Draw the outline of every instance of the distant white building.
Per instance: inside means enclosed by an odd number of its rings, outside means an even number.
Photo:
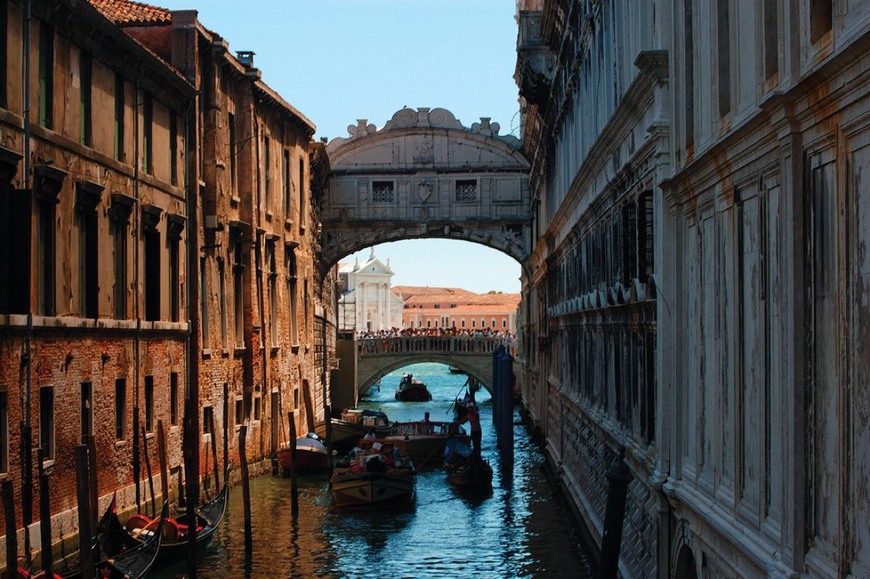
[[[386,265],[376,258],[373,249],[367,261],[360,263],[358,259],[353,263],[339,263],[339,282],[342,292],[338,301],[339,329],[360,331],[365,330],[386,330],[393,327],[400,328],[402,324],[403,302],[401,298],[393,293],[390,288],[394,273],[389,267],[389,259]]]

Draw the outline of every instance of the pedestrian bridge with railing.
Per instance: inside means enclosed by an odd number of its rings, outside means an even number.
[[[410,364],[429,362],[446,364],[474,378],[492,393],[492,382],[493,352],[500,346],[504,346],[506,352],[516,359],[517,353],[517,342],[513,336],[463,336],[399,336],[391,337],[379,336],[356,338],[357,376],[360,394],[364,394],[386,374]]]

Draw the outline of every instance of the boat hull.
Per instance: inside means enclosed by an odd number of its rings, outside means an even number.
[[[345,507],[377,505],[399,505],[413,502],[415,485],[414,475],[410,473],[391,473],[361,472],[359,473],[337,473],[331,480],[333,502],[336,507]]]
[[[491,489],[492,485],[493,471],[490,465],[485,461],[481,460],[470,460],[466,465],[457,465],[445,464],[445,469],[447,473],[447,478],[450,483],[457,487],[467,489]]]
[[[327,453],[305,448],[296,448],[296,466],[298,472],[311,472],[325,470],[327,466]],[[283,448],[277,452],[277,457],[279,466],[283,472],[288,473],[293,469],[292,450],[289,448]]]

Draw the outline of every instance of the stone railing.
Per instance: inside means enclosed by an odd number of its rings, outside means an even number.
[[[497,336],[400,336],[398,337],[373,337],[357,338],[357,347],[358,355],[362,357],[367,356],[412,354],[425,353],[456,354],[491,354],[500,344],[513,356],[517,356],[517,341],[515,337]]]

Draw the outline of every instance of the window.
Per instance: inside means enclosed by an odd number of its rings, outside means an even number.
[[[92,73],[92,57],[85,51],[81,49],[79,62],[80,74],[80,144],[87,147],[91,146],[92,142],[92,102],[91,95]]]
[[[305,231],[305,227],[307,222],[306,211],[307,211],[306,204],[306,190],[307,190],[305,178],[305,168],[303,159],[300,159],[298,168],[299,178],[299,201],[298,205],[299,209],[299,229],[300,233]]]
[[[49,386],[40,387],[39,398],[39,413],[40,417],[39,430],[39,443],[45,460],[53,460],[55,457],[55,428],[54,405],[54,392],[53,387]]]
[[[272,347],[278,346],[278,306],[277,283],[278,274],[277,273],[275,252],[276,248],[274,241],[268,241],[266,245],[266,257],[269,269],[268,280],[268,285],[270,308],[270,338]]]
[[[172,372],[170,375],[170,398],[169,402],[170,420],[171,425],[178,425],[179,407],[178,376],[178,372]]]
[[[496,328],[497,326],[497,322],[495,318],[494,317],[491,321],[491,326],[492,328]]]
[[[142,121],[142,169],[149,174],[153,174],[153,100],[151,95],[143,92],[141,100],[143,106]]]
[[[40,26],[39,47],[39,125],[48,128],[52,128],[53,84],[54,60],[54,34],[52,29],[43,22]]]
[[[502,328],[507,328],[507,319],[503,319],[502,322]]]
[[[264,137],[263,161],[264,167],[264,201],[266,212],[272,212],[272,183],[271,160],[271,156],[270,152],[271,146],[271,141],[269,137]]]
[[[144,263],[145,277],[144,281],[145,289],[144,295],[145,309],[145,319],[149,321],[155,321],[160,319],[160,283],[161,275],[160,252],[160,233],[154,228],[146,228],[144,244]]]
[[[471,326],[472,328],[476,327],[476,321],[477,320],[473,319],[471,321]]]
[[[731,111],[730,58],[730,0],[720,0],[716,3],[717,9],[717,51],[718,65],[717,69],[718,75],[718,94],[719,116],[724,117]]]
[[[241,348],[245,347],[244,331],[243,308],[243,285],[244,263],[243,244],[241,231],[237,230],[233,234],[234,242],[233,257],[234,261],[233,265],[234,317],[235,339],[235,348]]]
[[[113,235],[113,265],[114,287],[113,295],[115,319],[127,319],[127,269],[127,243],[129,207],[123,208],[116,202],[117,196],[113,201],[113,217],[112,221]]]
[[[467,320],[463,319],[461,321],[461,328],[465,328],[466,326],[466,321]]]
[[[254,410],[253,421],[261,421],[262,403],[262,398],[258,393],[254,398]]]
[[[122,440],[125,438],[126,404],[126,382],[124,378],[120,378],[115,380],[115,436],[116,440]]]
[[[486,323],[484,318],[481,318],[480,322],[482,323],[480,325],[481,329],[482,329],[486,327]]]
[[[235,406],[234,410],[235,418],[235,425],[241,425],[244,421],[244,406],[242,398],[238,397],[235,401]]]
[[[292,219],[291,208],[291,189],[290,166],[290,152],[288,149],[284,149],[283,154],[282,177],[283,175],[283,198],[285,217],[288,220]]]
[[[170,181],[171,185],[177,185],[178,181],[177,177],[178,169],[177,165],[178,155],[177,146],[178,148],[178,139],[177,118],[174,112],[170,111],[169,122],[169,159]]]
[[[9,472],[9,427],[8,404],[8,393],[5,389],[0,392],[0,472],[5,473]]]
[[[638,273],[639,279],[642,283],[646,283],[649,276],[655,271],[654,256],[654,230],[653,207],[653,193],[650,189],[641,193],[638,198],[637,205],[638,266],[639,271]]]
[[[209,322],[209,312],[208,301],[209,297],[208,278],[207,266],[208,262],[206,258],[200,258],[200,317],[201,345],[204,350],[210,349]]]
[[[817,42],[828,32],[832,29],[833,12],[832,5],[832,0],[810,0],[810,13],[809,17],[810,25],[810,38],[813,45]]]
[[[763,28],[764,40],[764,78],[768,79],[778,73],[778,55],[779,51],[778,40],[778,2],[775,0],[764,0],[763,5],[763,14],[764,24]]]
[[[55,316],[55,226],[56,202],[52,199],[43,199],[39,201],[37,229],[37,254],[38,266],[39,314],[47,316]]]
[[[229,149],[228,154],[230,178],[229,186],[231,195],[235,195],[237,186],[237,175],[236,160],[237,150],[235,124],[234,114],[230,113],[228,115],[228,137]]]
[[[96,209],[101,197],[102,187],[86,182],[78,182],[76,196],[76,206],[79,223],[79,286],[80,312],[83,317],[97,319],[99,306],[98,295],[98,259],[99,255],[98,238],[98,215]]]
[[[394,183],[390,181],[374,181],[372,184],[372,202],[379,203],[392,203],[394,200]]]
[[[213,411],[213,407],[207,405],[203,407],[203,422],[202,427],[203,429],[203,433],[209,435],[213,434],[212,429],[213,417],[214,413]]]
[[[685,44],[683,56],[685,71],[685,81],[684,90],[685,106],[684,104],[685,116],[684,122],[685,128],[685,145],[687,149],[693,146],[694,142],[694,36],[693,13],[693,4],[695,0],[684,0],[684,21],[683,21]]]
[[[221,257],[218,261],[219,302],[220,316],[221,345],[224,350],[227,350],[228,340],[227,305],[226,298],[226,281],[225,262]]]
[[[84,444],[89,436],[93,436],[93,390],[91,382],[82,382],[80,394],[80,416],[81,436],[80,440]]]
[[[153,432],[154,416],[154,380],[153,376],[145,376],[144,392],[145,406],[145,424],[144,424],[146,432]]]
[[[124,143],[125,137],[124,117],[125,111],[125,82],[122,74],[116,73],[115,78],[114,121],[114,158],[118,161],[124,161],[125,149]]]
[[[23,284],[18,281],[31,278],[30,250],[31,224],[31,196],[19,193],[11,186],[0,183],[0,313],[27,313],[30,309],[30,284]]]
[[[287,274],[289,301],[290,305],[289,309],[290,321],[290,336],[291,344],[298,345],[299,341],[298,336],[298,317],[297,286],[297,268],[295,250],[288,247],[286,251],[287,255]]]
[[[460,202],[473,202],[477,201],[477,184],[476,180],[457,180],[456,182],[455,201]]]
[[[174,322],[179,322],[181,315],[181,283],[180,246],[181,236],[185,222],[185,218],[179,214],[167,214],[167,232],[169,257],[168,272],[168,286],[170,313],[170,320]]]

